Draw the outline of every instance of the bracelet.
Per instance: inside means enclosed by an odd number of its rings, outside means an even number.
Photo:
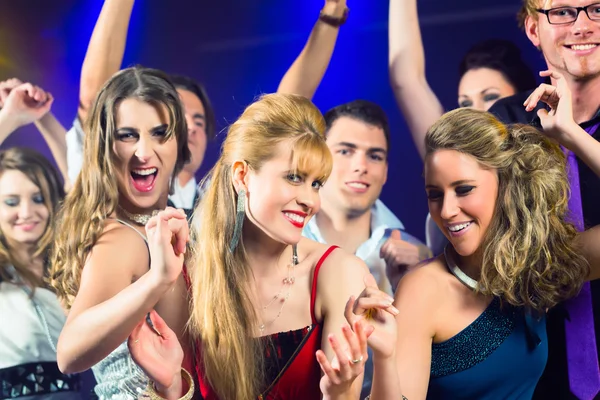
[[[182,376],[187,383],[189,387],[188,392],[182,397],[178,400],[189,400],[193,399],[195,388],[194,380],[188,371],[183,368],[181,370]],[[145,390],[140,397],[140,399],[165,400],[164,398],[159,395],[155,388],[153,380],[149,380],[148,384]]]
[[[337,17],[327,14],[322,10],[320,11],[319,18],[320,21],[333,27],[339,27],[344,24],[347,20],[349,11],[349,7],[346,7],[341,17]]]

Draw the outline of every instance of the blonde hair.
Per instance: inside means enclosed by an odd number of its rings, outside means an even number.
[[[522,5],[517,15],[517,19],[519,26],[524,29],[525,27],[525,21],[528,16],[533,18],[537,16],[537,11],[536,11],[539,7],[539,0],[523,0]]]
[[[55,238],[55,224],[56,214],[65,193],[57,171],[48,160],[40,154],[30,149],[16,147],[0,152],[0,177],[5,171],[16,170],[24,174],[34,184],[39,188],[49,215],[45,230],[38,240],[32,258],[42,257],[46,264],[48,254]],[[12,280],[13,278],[6,269],[12,265],[21,279],[34,287],[44,287],[44,281],[30,271],[29,266],[24,264],[25,260],[20,260],[13,256],[9,244],[9,240],[0,229],[0,280]]]
[[[504,125],[489,113],[464,108],[449,112],[431,127],[426,136],[426,158],[438,150],[454,150],[474,157],[483,167],[497,171],[499,186],[494,215],[482,242],[483,258],[480,282],[481,292],[487,295],[499,296],[512,305],[526,307],[542,312],[577,294],[589,272],[589,265],[574,246],[577,233],[573,225],[566,221],[569,193],[565,156],[558,145],[552,142],[531,126],[521,125]]]
[[[288,141],[291,152],[291,167],[301,173],[318,175],[323,181],[329,176],[332,166],[332,157],[324,138],[325,122],[319,110],[307,99],[297,95],[269,94],[247,107],[238,120],[231,125],[222,147],[222,153],[209,175],[210,183],[208,189],[196,211],[192,225],[193,247],[189,264],[194,266],[192,270],[193,302],[190,324],[193,335],[201,340],[203,371],[209,383],[221,400],[245,400],[256,399],[264,382],[264,350],[254,336],[258,320],[247,285],[253,279],[244,248],[243,236],[233,253],[228,249],[234,233],[237,196],[232,179],[232,166],[235,161],[245,161],[251,170],[258,171],[268,161],[277,155],[278,144]]]
[[[114,212],[118,204],[118,189],[114,163],[115,157],[113,147],[116,129],[116,115],[120,103],[127,98],[135,98],[155,106],[166,107],[169,115],[169,125],[164,141],[176,137],[178,150],[178,158],[172,177],[176,176],[189,159],[189,151],[187,145],[187,129],[179,97],[175,89],[165,74],[157,70],[139,67],[134,67],[120,71],[111,78],[99,92],[90,112],[86,125],[86,135],[84,145],[84,163],[81,171],[66,199],[58,221],[56,242],[52,256],[52,272],[50,281],[65,306],[70,307],[79,289],[81,272],[87,256],[99,238],[103,230],[105,219]]]

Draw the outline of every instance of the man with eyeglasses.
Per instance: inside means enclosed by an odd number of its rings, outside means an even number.
[[[600,33],[600,1],[580,0],[523,0],[523,5],[519,14],[520,23],[531,42],[542,52],[549,69],[562,74],[572,93],[573,116],[576,122],[594,138],[600,142]],[[585,285],[578,297],[558,306],[547,314],[547,323],[549,354],[547,366],[535,392],[534,399],[592,399],[600,397],[600,374],[598,364],[598,346],[600,342],[600,280]],[[600,179],[579,159],[571,155],[569,170],[572,191],[569,206],[575,225],[580,229],[587,228],[600,224]],[[532,111],[526,111],[523,104],[531,92],[526,92],[500,100],[489,110],[506,123],[530,123],[541,129],[540,120],[536,113],[546,105],[541,101]],[[552,85],[556,83],[552,79],[546,83]]]

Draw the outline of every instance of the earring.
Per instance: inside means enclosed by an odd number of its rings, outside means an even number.
[[[241,189],[238,193],[237,203],[236,210],[236,217],[233,235],[230,245],[230,251],[233,252],[237,246],[241,237],[242,229],[243,224],[245,216],[245,207],[246,193],[244,189]]]

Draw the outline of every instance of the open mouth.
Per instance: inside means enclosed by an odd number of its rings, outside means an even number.
[[[352,190],[356,192],[363,192],[367,191],[370,185],[364,182],[354,181],[350,181],[352,182],[346,182],[346,186],[347,186]]]
[[[578,44],[566,45],[564,46],[568,48],[575,51],[587,51],[595,49],[598,45],[599,44],[590,43],[592,44]]]
[[[466,222],[464,223],[447,226],[447,228],[451,235],[459,235],[465,231],[471,226],[473,222],[472,221],[470,222]]]
[[[154,168],[137,169],[131,170],[130,174],[132,179],[132,183],[135,189],[141,192],[148,192],[152,190],[154,186],[158,172],[158,169],[153,167]]]
[[[304,228],[304,223],[307,216],[307,214],[303,213],[298,213],[294,212],[284,211],[283,213],[285,218],[296,227],[300,228]]]

